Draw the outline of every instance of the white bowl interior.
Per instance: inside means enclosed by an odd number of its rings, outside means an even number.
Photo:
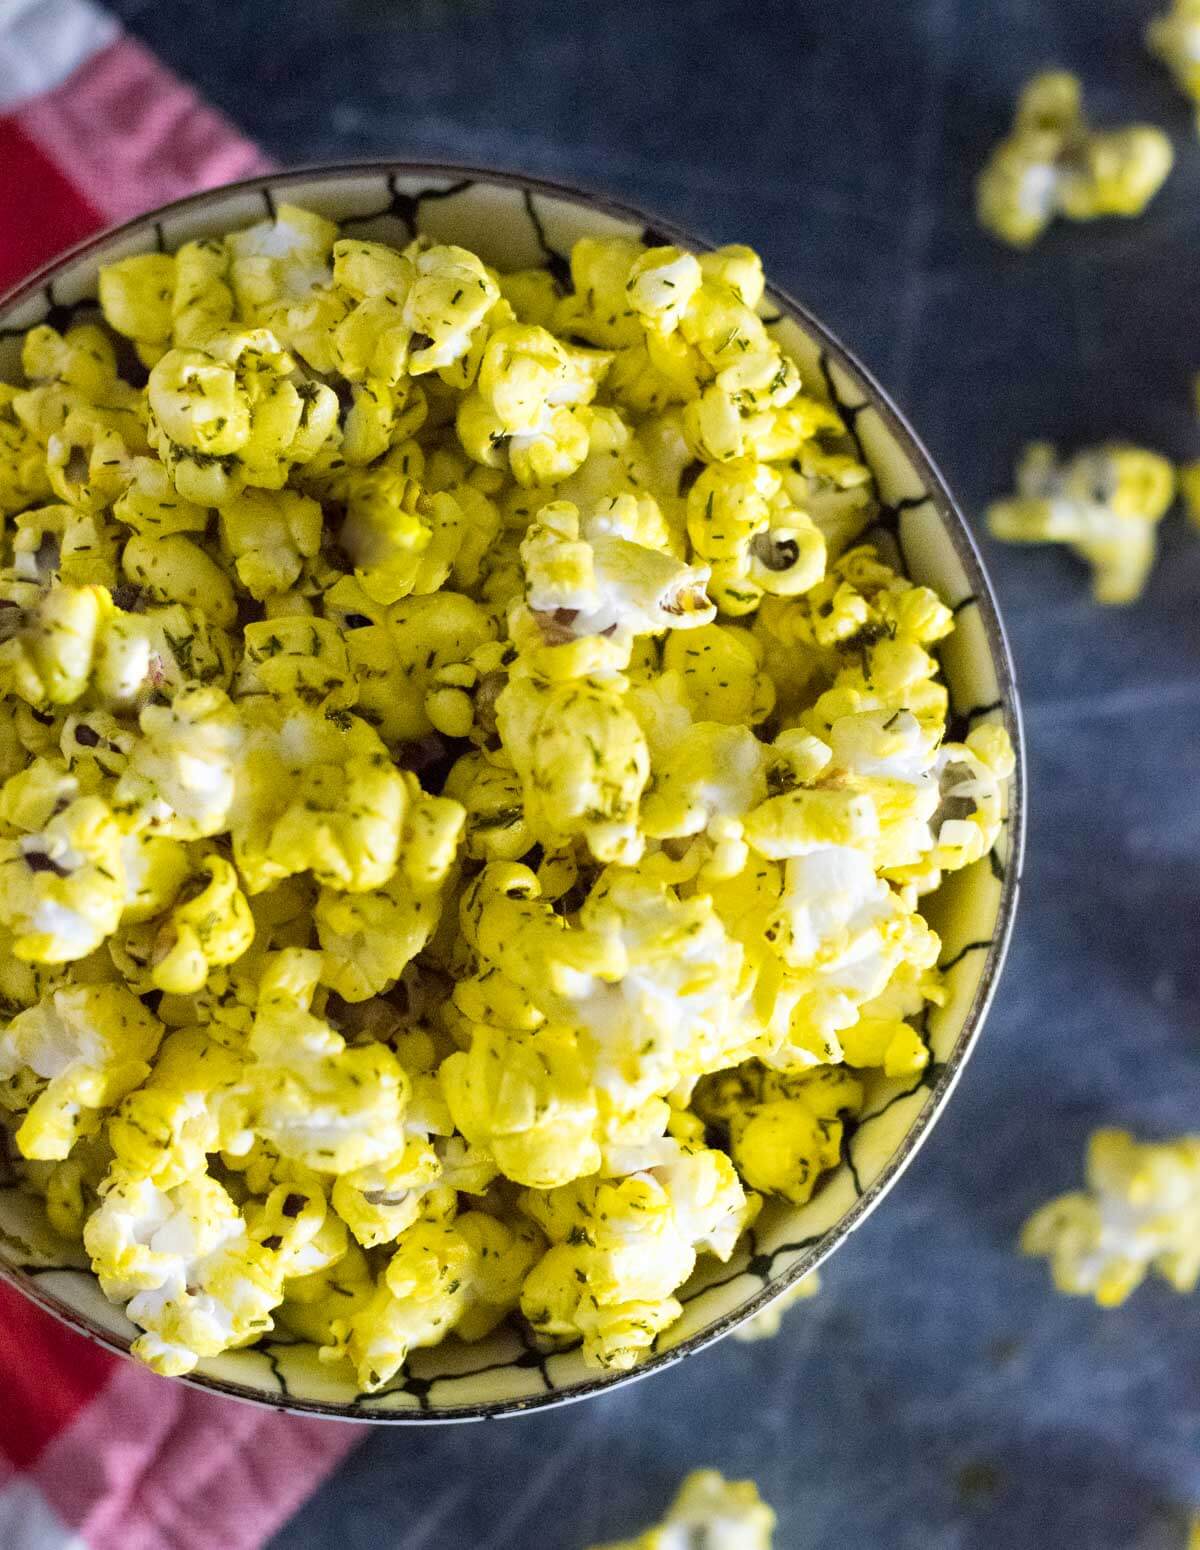
[[[995,853],[948,880],[924,911],[942,936],[949,1000],[928,1013],[924,1030],[933,1058],[919,1080],[871,1076],[865,1112],[846,1143],[843,1161],[803,1208],[771,1203],[728,1266],[706,1261],[681,1295],[685,1314],[632,1376],[638,1376],[724,1334],[821,1261],[865,1216],[904,1168],[955,1083],[991,996],[1015,902],[1021,823],[1018,776],[1009,793],[1009,817]],[[545,263],[557,269],[579,235],[642,235],[646,225],[638,216],[542,185],[444,169],[353,168],[280,176],[203,195],[138,221],[67,259],[47,280],[23,289],[0,314],[0,380],[19,380],[19,334],[44,318],[60,322],[94,297],[99,262],[248,225],[286,199],[347,223],[356,234],[405,243],[416,231],[473,248],[501,269]],[[845,415],[876,478],[883,511],[872,537],[897,552],[912,579],[931,586],[955,609],[957,627],[940,653],[956,725],[963,730],[986,719],[1005,721],[1018,748],[1017,712],[1006,646],[978,557],[934,469],[876,387],[838,344],[787,299],[768,292],[772,331],[810,382],[823,380]],[[519,1328],[505,1326],[475,1346],[454,1340],[415,1353],[394,1385],[374,1396],[359,1396],[349,1372],[320,1365],[311,1346],[274,1340],[203,1363],[192,1381],[246,1398],[331,1414],[381,1420],[456,1419],[580,1398],[622,1379],[588,1370],[576,1350],[543,1358]],[[34,1200],[0,1172],[0,1270],[45,1307],[119,1350],[137,1333],[119,1310],[107,1302],[77,1250],[55,1238]]]

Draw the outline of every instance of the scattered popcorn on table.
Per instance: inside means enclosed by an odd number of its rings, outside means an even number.
[[[1146,29],[1146,45],[1170,70],[1180,88],[1197,106],[1197,121],[1200,128],[1200,0],[1172,0],[1171,7],[1166,13],[1151,20]]]
[[[542,270],[499,276],[466,248],[415,241],[399,252],[288,205],[248,230],[105,267],[98,322],[29,330],[21,382],[0,393],[0,683],[7,713],[0,753],[0,1124],[56,1229],[83,1242],[103,1289],[140,1328],[136,1353],[171,1375],[282,1328],[375,1392],[395,1382],[412,1350],[517,1319],[544,1352],[579,1346],[592,1366],[629,1369],[681,1315],[680,1290],[702,1259],[728,1261],[766,1200],[805,1201],[835,1165],[870,1071],[911,1079],[929,1062],[918,1018],[945,996],[920,899],[996,842],[1013,754],[999,725],[951,743],[935,648],[954,626],[947,607],[859,538],[879,509],[871,475],[820,383],[804,383],[759,316],[763,271],[748,248],[702,254],[589,238],[574,247],[569,288]],[[687,1483],[668,1525],[637,1543],[664,1547],[707,1528],[721,1545],[765,1546],[773,1519],[752,1490],[703,1473]],[[149,378],[141,389],[120,376],[132,348]]]
[[[716,1469],[699,1469],[687,1475],[663,1521],[631,1540],[591,1548],[595,1550],[772,1550],[775,1512],[762,1500],[753,1481],[728,1482]]]
[[[1049,71],[1034,77],[1021,92],[1011,133],[996,147],[977,181],[977,210],[980,223],[994,235],[1016,247],[1028,247],[1040,237],[1056,215],[1075,220],[1139,215],[1161,187],[1173,164],[1174,151],[1166,133],[1150,125],[1136,125],[1117,130],[1095,130],[1084,116],[1080,80],[1067,72]]]
[[[1175,499],[1176,481],[1173,465],[1158,454],[1115,442],[1079,453],[1063,462],[1049,443],[1031,443],[1016,468],[1016,496],[992,503],[987,512],[989,528],[995,538],[1012,542],[1065,543],[1092,566],[1094,600],[1107,604],[1126,604],[1140,597],[1156,555],[1156,527]],[[1180,480],[1186,495],[1196,485],[1185,476]]]
[[[1200,462],[1195,462],[1181,467],[1178,472],[1179,488],[1184,501],[1186,511],[1193,524],[1200,528]]]
[[[1200,460],[1180,467],[1178,474],[1179,486],[1187,514],[1193,524],[1200,528]],[[1193,381],[1193,399],[1196,412],[1200,416],[1200,375]]]
[[[733,1331],[733,1337],[746,1343],[773,1337],[778,1334],[782,1326],[784,1314],[798,1302],[809,1300],[817,1295],[820,1289],[819,1271],[811,1271],[765,1308]]]
[[[1180,1293],[1192,1292],[1200,1279],[1200,1135],[1162,1143],[1140,1143],[1125,1131],[1099,1130],[1089,1141],[1086,1168],[1087,1190],[1060,1196],[1037,1211],[1022,1229],[1021,1248],[1026,1254],[1049,1258],[1056,1289],[1069,1294],[1092,1296],[1101,1307],[1120,1305],[1153,1269]]]

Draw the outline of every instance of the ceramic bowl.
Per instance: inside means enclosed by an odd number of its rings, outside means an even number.
[[[665,1368],[703,1349],[761,1310],[834,1251],[880,1202],[914,1156],[946,1103],[982,1028],[1005,952],[1017,898],[1023,827],[1019,713],[1009,652],[989,583],[963,517],[917,436],[864,368],[803,305],[772,289],[766,298],[774,332],[809,381],[825,383],[875,474],[883,507],[871,537],[891,549],[913,579],[930,586],[954,609],[957,627],[940,652],[957,736],[983,719],[1003,720],[1018,750],[1018,768],[1007,795],[1007,823],[994,853],[950,879],[928,902],[926,913],[942,937],[949,998],[926,1017],[932,1060],[919,1080],[871,1079],[865,1112],[846,1141],[842,1163],[805,1207],[771,1203],[729,1265],[707,1261],[682,1292],[683,1317],[631,1373],[596,1373],[573,1350],[545,1357],[515,1321],[474,1346],[454,1340],[415,1353],[398,1379],[381,1394],[359,1395],[348,1373],[319,1364],[313,1346],[273,1340],[202,1363],[189,1381],[214,1392],[323,1416],[396,1423],[478,1419],[582,1399]],[[523,177],[445,166],[377,163],[267,176],[185,199],[86,242],[0,301],[0,380],[18,380],[19,332],[45,319],[61,326],[90,306],[100,263],[251,224],[286,199],[335,218],[355,233],[404,243],[417,233],[471,247],[500,268],[541,264],[564,276],[570,244],[579,236],[620,234],[700,248],[707,245],[606,199]],[[106,1300],[78,1252],[55,1241],[34,1201],[13,1184],[0,1176],[0,1273],[41,1306],[100,1343],[125,1353],[135,1330]]]

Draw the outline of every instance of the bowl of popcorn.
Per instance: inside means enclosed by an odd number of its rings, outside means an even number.
[[[1003,630],[969,532],[923,448],[879,387],[817,320],[769,286],[748,247],[708,248],[600,199],[522,177],[390,164],[275,175],[184,200],[84,245],[0,302],[0,694],[0,1272],[45,1309],[157,1370],[227,1394],[318,1414],[391,1422],[478,1418],[576,1399],[665,1367],[811,1286],[810,1272],[877,1204],[931,1128],[979,1034],[1011,929],[1023,837],[1017,703]]]

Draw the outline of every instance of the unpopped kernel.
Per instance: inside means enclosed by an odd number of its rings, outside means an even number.
[[[5,957],[0,1101],[26,1176],[59,1231],[83,1243],[105,1291],[141,1329],[135,1352],[168,1374],[282,1328],[379,1390],[421,1345],[480,1338],[511,1317],[546,1350],[579,1344],[591,1364],[626,1369],[680,1316],[679,1290],[702,1258],[728,1259],[767,1197],[805,1201],[832,1167],[870,1068],[910,1080],[930,1059],[915,1019],[943,996],[921,898],[997,839],[1013,753],[999,725],[950,743],[936,648],[954,626],[948,608],[858,538],[877,508],[871,474],[821,385],[804,382],[761,318],[762,266],[741,246],[701,255],[614,239],[578,242],[567,287],[540,269],[499,275],[468,249],[418,240],[399,251],[287,205],[250,229],[104,267],[98,322],[28,332],[21,384],[0,389],[0,505],[9,518],[0,568],[0,941]],[[682,1518],[726,1501],[707,1476],[684,1493]],[[736,1508],[764,1544],[770,1514],[733,1487]]]

